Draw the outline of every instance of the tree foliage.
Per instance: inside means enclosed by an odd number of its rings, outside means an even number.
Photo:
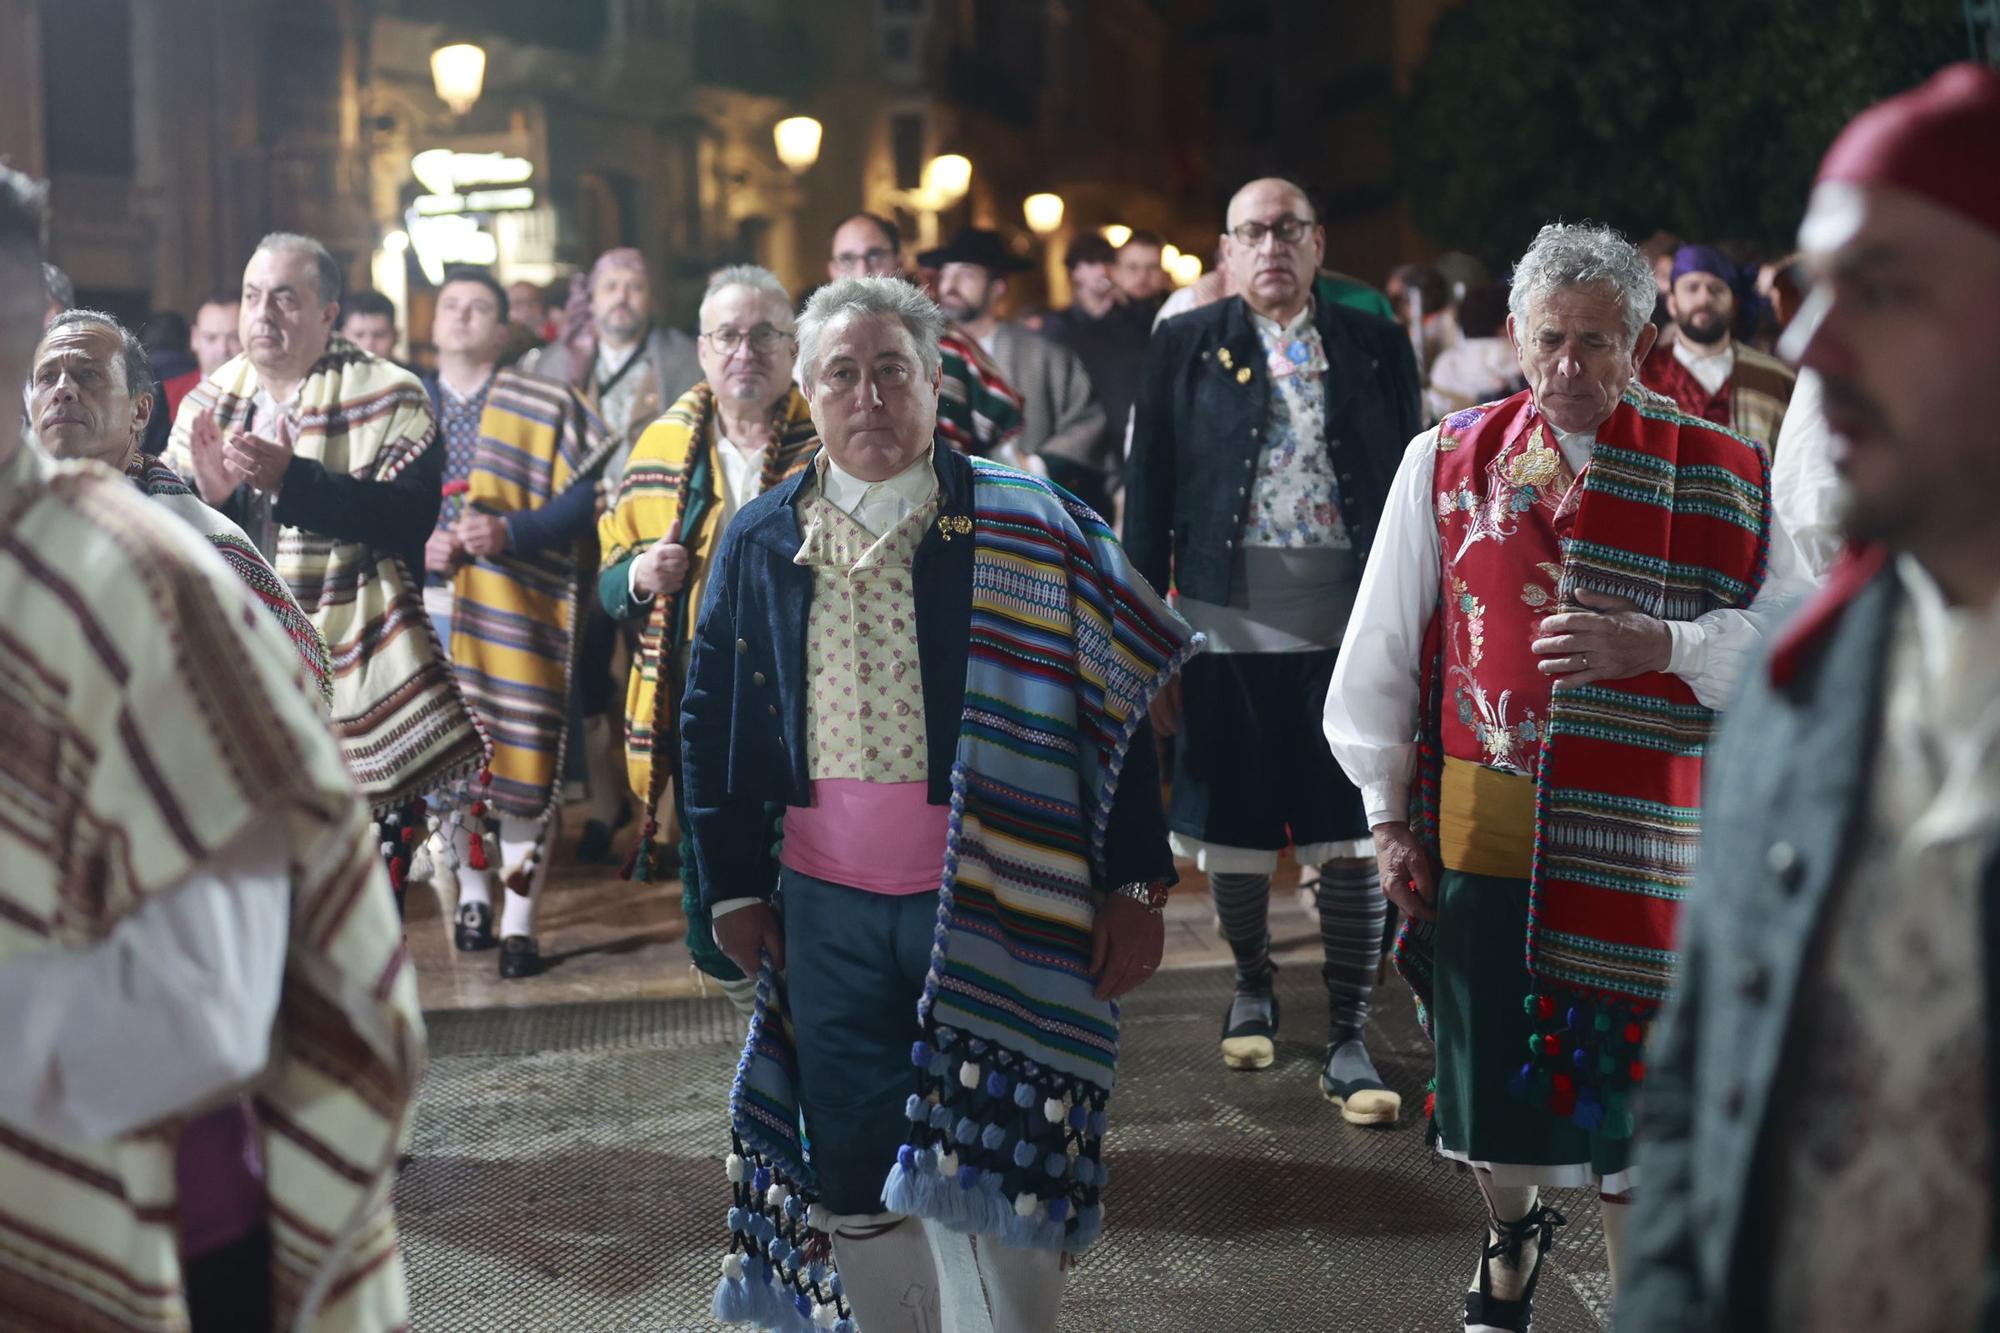
[[[1563,4],[1542,0],[1467,0],[1438,19],[1428,55],[1399,106],[1394,131],[1398,175],[1419,226],[1433,241],[1502,263],[1521,252],[1542,222],[1560,218],[1607,221],[1639,240],[1660,227],[1694,240],[1751,240],[1774,252],[1789,249],[1818,161],[1841,126],[1867,104],[1919,81],[1969,51],[1960,0],[1613,0],[1609,3]]]

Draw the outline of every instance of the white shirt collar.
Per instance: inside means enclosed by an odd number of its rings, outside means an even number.
[[[636,353],[643,353],[646,345],[643,341],[631,348],[615,349],[600,341],[597,348],[596,365],[597,373],[600,380],[607,379],[618,371]]]
[[[814,461],[816,479],[821,495],[872,533],[880,537],[912,510],[924,505],[935,493],[937,484],[933,462],[934,445],[898,475],[884,481],[872,483],[851,475],[834,463],[826,450],[821,448]]]
[[[1245,309],[1255,329],[1267,338],[1279,338],[1286,339],[1301,336],[1312,323],[1314,314],[1314,299],[1310,297],[1298,313],[1282,327],[1275,321],[1264,316],[1245,304]]]

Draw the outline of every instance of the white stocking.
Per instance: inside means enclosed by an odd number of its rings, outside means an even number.
[[[1489,1208],[1490,1221],[1511,1222],[1520,1220],[1535,1209],[1539,1201],[1538,1187],[1503,1187],[1493,1183],[1489,1172],[1474,1170],[1475,1178]],[[1518,1299],[1533,1268],[1538,1251],[1538,1239],[1531,1238],[1523,1247],[1518,1268],[1510,1266],[1501,1258],[1490,1261],[1491,1294],[1498,1299],[1509,1300]],[[1480,1270],[1476,1267],[1468,1291],[1478,1291],[1480,1286]],[[1489,1226],[1488,1243],[1498,1240],[1498,1231]]]
[[[475,837],[483,836],[483,820],[464,814],[450,825],[458,867],[456,874],[459,889],[458,902],[460,906],[470,903],[491,906],[491,869],[473,869],[471,862],[471,849]]]
[[[989,1237],[973,1239],[933,1228],[934,1244],[942,1251],[942,1237],[948,1234],[969,1247],[972,1253],[978,1308],[964,1324],[946,1323],[947,1333],[1054,1333],[1067,1275],[1057,1251],[1011,1247]],[[959,1309],[958,1293],[952,1290],[956,1274],[940,1262],[940,1271],[947,1288],[945,1302],[947,1310]]]
[[[939,1279],[929,1238],[919,1220],[902,1215],[888,1213],[865,1216],[841,1216],[830,1219],[833,1253],[847,1301],[863,1333],[944,1333],[939,1310]]]
[[[1628,1231],[1631,1214],[1632,1196],[1630,1192],[1617,1196],[1600,1195],[1600,1215],[1605,1240],[1609,1273],[1614,1299],[1620,1284],[1621,1267],[1627,1255]]]
[[[537,860],[526,895],[510,890],[505,892],[502,920],[499,933],[502,939],[534,935],[535,916],[541,892],[549,871],[549,858],[545,854]],[[542,821],[503,816],[499,820],[499,849],[503,880],[507,873],[525,864],[540,842],[545,826]]]

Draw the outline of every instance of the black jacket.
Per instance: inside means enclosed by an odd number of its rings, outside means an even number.
[[[1262,343],[1239,296],[1170,319],[1152,335],[1135,405],[1131,450],[1126,466],[1125,546],[1141,574],[1163,592],[1172,581],[1184,595],[1214,603],[1230,602],[1234,561],[1263,440],[1270,388]],[[1325,377],[1327,440],[1340,492],[1342,517],[1353,539],[1357,563],[1364,565],[1393,477],[1408,443],[1419,432],[1421,384],[1407,335],[1393,322],[1323,300],[1314,313],[1329,367]]]
[[[776,882],[769,817],[771,808],[811,803],[807,761],[807,634],[814,583],[812,568],[794,562],[801,542],[797,508],[799,492],[813,472],[808,468],[743,506],[721,539],[691,647],[681,720],[684,802],[706,904],[738,897],[770,897]],[[968,665],[974,542],[946,539],[935,523],[922,539],[912,561],[912,586],[928,747],[928,802],[949,805]],[[1143,721],[1131,740],[1106,829],[1104,887],[1174,877],[1151,732]],[[941,444],[934,452],[940,518],[973,516],[973,468],[965,456]]]

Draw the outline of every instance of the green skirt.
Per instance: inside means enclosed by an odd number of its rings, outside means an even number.
[[[1631,1187],[1632,1140],[1605,1138],[1518,1098],[1509,1087],[1528,1058],[1533,1025],[1523,1005],[1533,986],[1525,962],[1529,881],[1444,870],[1440,881],[1432,1014],[1436,1044],[1435,1126],[1444,1155],[1493,1169],[1495,1183],[1505,1186],[1547,1185],[1561,1187],[1596,1185],[1616,1193]]]

